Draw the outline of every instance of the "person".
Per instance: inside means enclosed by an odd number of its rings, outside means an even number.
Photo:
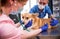
[[[20,23],[21,19],[21,13],[19,13],[23,10],[23,6],[26,4],[26,0],[19,2],[21,1],[16,2],[16,0],[14,2],[14,6],[12,3],[11,1],[11,3],[13,6],[12,5],[13,8],[11,13],[10,11],[9,17],[13,20],[17,27],[19,27],[21,24],[20,25],[21,21]]]
[[[33,30],[29,32],[25,30],[21,30],[18,26],[18,29],[12,19],[9,18],[9,15],[13,8],[13,10],[15,10],[13,5],[15,5],[14,1],[15,0],[5,0],[1,0],[1,4],[2,14],[0,16],[0,39],[25,39],[35,36],[43,31],[47,30],[48,28],[48,24],[47,24],[39,29],[33,31]],[[22,2],[24,1],[27,2],[27,0],[26,1],[24,0],[16,0],[15,1],[19,2],[23,1]],[[12,3],[11,4],[11,2],[12,2]],[[20,3],[18,3],[18,4],[19,4]],[[19,7],[19,6],[18,5],[18,7]]]
[[[51,23],[50,21],[51,24],[49,25],[54,26],[58,24],[58,20],[53,17],[53,13],[51,11],[49,6],[48,5],[48,0],[38,0],[38,4],[36,5],[32,8],[31,7],[30,13],[38,13],[40,15],[37,17],[42,18],[44,18],[48,13],[48,18],[51,18]]]
[[[15,4],[18,2],[14,1],[15,5],[13,7],[15,11],[12,11],[9,15],[9,16],[15,23],[15,24],[19,22],[21,19],[21,11],[24,9],[22,8],[24,4],[27,4],[23,2],[25,2],[26,1],[20,2],[19,6],[20,6],[21,7],[17,10],[15,10],[19,7],[17,7],[18,5]]]
[[[13,20],[17,27],[19,27],[21,24],[20,25],[21,21],[20,23],[21,19],[21,11],[23,10],[23,6],[26,4],[26,0],[19,2],[20,1],[16,2],[16,0],[14,2],[14,5],[12,6],[13,8],[12,12],[10,12],[9,17]],[[17,9],[18,7],[18,11]],[[14,11],[13,12],[13,10],[14,10]]]

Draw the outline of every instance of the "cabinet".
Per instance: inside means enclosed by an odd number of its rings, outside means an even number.
[[[60,0],[52,0],[53,4],[53,13],[55,17],[59,17],[60,15]]]

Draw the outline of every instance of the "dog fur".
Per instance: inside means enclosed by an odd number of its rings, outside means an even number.
[[[29,23],[27,22],[31,20],[33,21],[31,28],[30,26],[29,29],[34,29],[32,30],[38,29],[44,25],[44,24],[48,23],[48,29],[51,29],[53,27],[51,26],[50,25],[51,18],[46,19],[40,18],[38,18],[38,14],[37,13],[35,14],[26,13],[22,14],[22,20],[24,23],[25,24]]]

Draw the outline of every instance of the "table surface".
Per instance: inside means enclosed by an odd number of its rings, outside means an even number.
[[[60,36],[60,23],[59,25],[58,23],[57,28],[49,30],[46,31],[39,34],[39,36]]]

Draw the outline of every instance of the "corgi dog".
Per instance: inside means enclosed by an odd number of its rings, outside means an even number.
[[[23,21],[25,25],[31,20],[32,20],[32,26],[28,28],[30,29],[34,29],[32,30],[38,29],[43,26],[45,26],[43,25],[47,23],[48,25],[48,29],[51,29],[52,27],[50,24],[51,18],[43,19],[44,18],[39,18],[37,13],[32,14],[28,13],[25,13],[21,15],[22,17],[22,21]]]

